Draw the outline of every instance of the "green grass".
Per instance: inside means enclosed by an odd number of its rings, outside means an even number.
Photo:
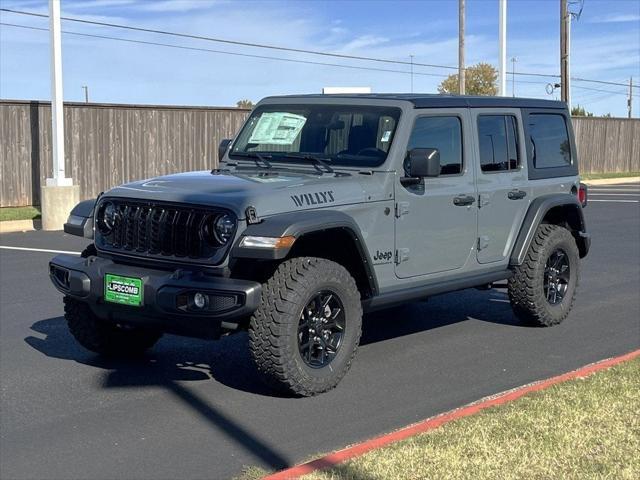
[[[0,208],[0,221],[23,220],[30,220],[40,218],[41,214],[39,207],[28,206],[26,207],[6,207]]]
[[[611,178],[618,178],[635,177],[640,176],[640,172],[620,172],[616,173],[596,173],[582,174],[580,175],[581,179],[586,180],[608,179]]]
[[[584,378],[573,380],[524,397],[512,403],[488,409],[476,415],[457,420],[437,429],[368,453],[333,469],[304,476],[304,480],[458,479],[603,479],[640,479],[640,358]]]

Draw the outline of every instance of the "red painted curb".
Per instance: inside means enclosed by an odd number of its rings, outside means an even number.
[[[469,416],[487,408],[513,401],[529,393],[545,389],[553,385],[573,379],[587,376],[593,373],[633,359],[640,356],[640,350],[635,350],[624,355],[603,360],[564,374],[517,388],[440,415],[425,420],[398,430],[346,448],[309,462],[286,469],[264,477],[263,480],[291,480],[318,470],[326,469],[375,449],[383,447],[389,444],[439,427],[444,424],[456,419]]]

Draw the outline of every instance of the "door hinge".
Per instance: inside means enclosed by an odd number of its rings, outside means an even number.
[[[399,218],[409,213],[409,202],[397,202],[395,206],[395,214],[396,218]]]
[[[399,264],[409,259],[409,249],[407,248],[401,248],[396,250],[395,255],[395,264]]]

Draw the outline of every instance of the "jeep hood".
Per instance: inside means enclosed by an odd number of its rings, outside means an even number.
[[[218,206],[230,209],[240,218],[245,218],[245,211],[248,206],[254,206],[260,217],[281,213],[371,201],[388,198],[379,180],[386,174],[377,174],[376,182],[373,175],[361,175],[356,172],[348,174],[320,174],[272,170],[266,171],[259,170],[243,171],[236,171],[213,173],[207,171],[193,172],[170,175],[129,183],[115,188],[105,193],[107,196],[211,206]]]

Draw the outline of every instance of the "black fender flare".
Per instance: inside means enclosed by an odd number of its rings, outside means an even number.
[[[82,201],[75,206],[70,213],[68,219],[63,228],[65,233],[86,238],[93,239],[93,214],[97,199],[91,199],[89,200]]]
[[[373,270],[373,265],[364,241],[362,233],[359,227],[352,217],[343,212],[332,210],[313,210],[309,211],[284,213],[264,218],[260,223],[247,225],[247,227],[236,240],[230,254],[231,258],[245,258],[269,260],[283,260],[289,253],[291,248],[285,248],[273,250],[239,247],[242,237],[249,236],[277,237],[292,236],[297,240],[307,234],[321,232],[334,229],[342,229],[350,235],[360,256],[368,281],[371,291],[374,295],[378,292],[376,276]]]
[[[510,257],[510,265],[514,267],[523,263],[532,240],[538,227],[549,211],[555,208],[560,207],[567,209],[567,213],[571,217],[566,219],[570,225],[580,252],[580,256],[583,257],[587,255],[590,245],[590,237],[586,230],[585,222],[582,207],[578,199],[575,195],[567,193],[557,193],[539,196],[531,203],[522,224]]]

